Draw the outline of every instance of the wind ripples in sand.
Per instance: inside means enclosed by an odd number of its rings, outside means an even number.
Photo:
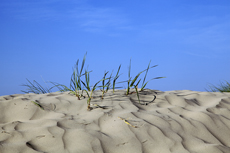
[[[40,152],[59,153],[118,153],[151,153],[155,152],[172,153],[202,153],[206,152],[211,153],[230,153],[230,93],[219,93],[199,92],[186,90],[161,92],[162,91],[146,90],[140,93],[141,104],[139,104],[136,93],[126,96],[124,90],[117,90],[114,95],[112,91],[106,92],[104,99],[101,99],[99,90],[95,92],[91,103],[99,105],[104,107],[94,107],[92,111],[87,111],[87,98],[79,100],[74,96],[67,92],[36,95],[37,94],[23,94],[4,96],[0,96],[0,152],[3,153],[36,153]],[[43,106],[44,110],[40,108],[30,101],[36,101]]]

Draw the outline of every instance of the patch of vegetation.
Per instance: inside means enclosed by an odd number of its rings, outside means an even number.
[[[220,85],[219,86],[209,85],[210,91],[208,90],[206,91],[213,92],[230,92],[230,83],[226,81],[224,82],[220,82]]]
[[[126,95],[127,95],[131,94],[130,90],[131,88],[135,88],[139,103],[140,103],[139,92],[143,91],[150,80],[163,78],[165,77],[157,77],[153,78],[146,82],[145,82],[149,69],[150,69],[155,67],[159,65],[150,66],[151,60],[149,63],[148,68],[138,73],[133,79],[130,75],[131,71],[131,59],[130,62],[128,76],[128,80],[126,81],[116,82],[120,75],[119,73],[121,68],[121,64],[118,69],[115,77],[112,76],[112,72],[107,78],[107,73],[108,75],[109,71],[105,71],[104,75],[101,80],[97,82],[92,86],[90,86],[90,73],[93,71],[89,71],[86,68],[83,74],[83,70],[84,68],[86,57],[87,52],[84,56],[82,63],[79,70],[79,58],[77,61],[74,68],[73,67],[73,72],[71,76],[70,85],[70,87],[58,83],[52,82],[48,82],[54,85],[50,88],[45,88],[35,81],[35,79],[33,83],[28,80],[29,84],[22,85],[28,87],[26,91],[21,91],[27,93],[33,92],[32,93],[40,94],[49,93],[50,93],[52,89],[56,87],[61,92],[70,91],[70,93],[74,94],[78,99],[79,101],[83,96],[83,92],[87,92],[86,93],[88,97],[87,104],[87,110],[91,110],[90,104],[92,97],[93,92],[98,88],[102,91],[102,95],[101,98],[103,99],[105,93],[111,88],[114,94],[114,92],[116,88],[120,88],[121,87],[116,87],[116,84],[121,83],[127,82],[127,88]],[[145,71],[145,75],[141,86],[140,91],[138,91],[138,86],[141,80],[142,79],[139,79],[140,75]],[[84,81],[83,82],[82,77],[85,77]],[[101,83],[100,87],[98,84],[101,82]]]

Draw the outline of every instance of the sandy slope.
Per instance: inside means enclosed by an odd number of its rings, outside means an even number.
[[[146,90],[140,93],[141,104],[138,103],[136,94],[134,93],[128,96],[124,95],[125,90],[118,90],[114,94],[110,91],[105,94],[105,99],[101,99],[101,92],[96,91],[92,100],[93,110],[87,112],[87,98],[79,100],[74,96],[67,93],[54,93],[37,95],[33,94],[9,95],[0,97],[0,153],[36,153],[40,152],[53,153],[147,153],[230,153],[230,93],[217,93],[199,92],[186,90],[161,92],[161,91]],[[45,109],[43,110],[30,101],[36,101],[41,104]],[[102,108],[95,105],[96,104],[102,106]]]

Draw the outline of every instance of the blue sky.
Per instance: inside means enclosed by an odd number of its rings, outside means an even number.
[[[128,68],[130,59],[132,59],[132,64],[131,75],[134,76],[147,67],[150,60],[152,65],[158,65],[158,67],[151,69],[148,74],[147,80],[154,77],[163,76],[168,78],[150,81],[147,88],[165,91],[174,90],[186,90],[205,91],[209,83],[216,85],[225,80],[230,81],[230,68],[229,64],[230,54],[230,0],[193,0],[189,1],[183,0],[147,0],[143,1],[119,0],[117,1],[107,0],[17,0],[0,0],[0,51],[1,55],[0,66],[0,95],[6,95],[22,93],[20,90],[25,90],[25,87],[19,85],[27,83],[26,78],[31,81],[35,80],[43,85],[43,80],[57,82],[69,86],[70,78],[74,64],[79,58],[81,62],[84,55],[87,51],[86,64],[91,71],[91,86],[102,78],[105,70],[112,72],[112,70],[116,71],[119,65],[122,64],[120,81],[128,79]]]

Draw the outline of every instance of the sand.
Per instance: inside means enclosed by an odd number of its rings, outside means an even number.
[[[136,94],[125,96],[125,90],[116,90],[114,94],[110,90],[102,100],[100,91],[95,91],[91,102],[93,109],[87,112],[87,98],[83,98],[79,100],[68,92],[59,93],[57,92],[45,94],[19,94],[3,96],[0,97],[0,153],[39,153],[43,152],[48,153],[230,153],[230,93],[202,92],[185,90],[169,91],[165,92],[147,89],[140,93],[141,104],[139,104]],[[41,105],[44,109],[42,109],[30,101],[35,101]]]

